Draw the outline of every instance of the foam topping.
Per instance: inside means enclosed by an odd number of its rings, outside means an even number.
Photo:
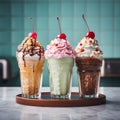
[[[91,57],[102,58],[103,57],[103,53],[100,49],[99,46],[98,41],[93,38],[93,39],[88,37],[84,37],[78,44],[76,48],[75,49],[76,53],[78,57]]]
[[[70,57],[74,58],[75,57],[75,53],[70,44],[66,38],[66,36],[63,32],[62,34],[58,35],[55,39],[51,41],[49,45],[47,45],[47,50],[45,52],[45,57],[46,59],[51,58],[59,58],[57,59],[65,57]]]

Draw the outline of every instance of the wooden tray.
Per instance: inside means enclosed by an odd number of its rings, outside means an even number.
[[[51,99],[50,97],[50,93],[48,92],[44,92],[41,94],[41,98],[39,99],[31,99],[22,97],[22,95],[20,94],[16,95],[16,103],[22,104],[25,105],[35,106],[50,107],[76,107],[87,106],[91,106],[105,104],[106,102],[106,96],[103,94],[99,94],[99,97],[97,98],[81,98],[79,97],[79,93],[77,92],[72,92],[71,97],[71,99]]]

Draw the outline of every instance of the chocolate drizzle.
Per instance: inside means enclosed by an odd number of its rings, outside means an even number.
[[[24,62],[24,67],[26,67],[26,62],[24,58],[24,54],[22,58]]]
[[[33,56],[34,55],[38,55],[39,56],[39,60],[42,58],[40,57],[44,55],[44,49],[40,44],[38,41],[33,38],[29,37],[24,38],[26,39],[21,43],[22,44],[18,46],[17,53],[22,52],[23,52],[23,54],[22,58],[24,62],[24,66],[26,66],[25,57],[27,55]]]

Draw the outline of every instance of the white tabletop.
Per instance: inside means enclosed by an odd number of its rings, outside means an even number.
[[[21,93],[21,91],[20,87],[0,87],[0,120],[120,120],[120,88],[118,87],[101,87],[100,89],[100,93],[105,94],[107,98],[107,103],[103,105],[94,106],[84,107],[40,107],[23,105],[17,104],[15,100],[16,100],[16,95]],[[72,87],[72,91],[78,91],[77,87],[73,88]],[[49,89],[47,88],[43,88],[42,91],[49,91]]]

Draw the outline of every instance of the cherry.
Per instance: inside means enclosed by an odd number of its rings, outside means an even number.
[[[94,32],[90,31],[86,34],[86,38],[87,37],[94,39],[95,37],[95,36]]]
[[[63,33],[62,32],[59,36],[60,39],[66,39],[66,35]]]
[[[35,39],[37,38],[37,33],[35,32],[31,32],[30,34],[29,32],[29,37],[31,37]]]

